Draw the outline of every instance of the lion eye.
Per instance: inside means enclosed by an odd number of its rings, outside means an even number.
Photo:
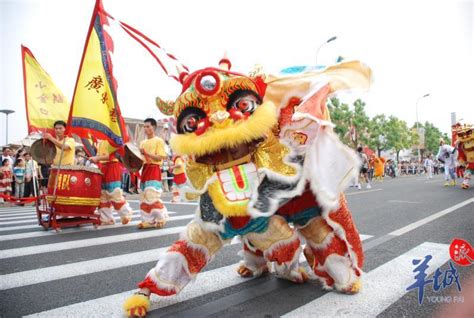
[[[198,121],[201,119],[199,115],[195,113],[190,113],[192,114],[189,114],[182,120],[180,125],[181,131],[186,132],[193,132],[197,129]]]
[[[258,101],[256,97],[252,95],[248,94],[250,95],[247,95],[237,99],[232,105],[232,107],[242,112],[243,113],[253,113],[258,105]]]

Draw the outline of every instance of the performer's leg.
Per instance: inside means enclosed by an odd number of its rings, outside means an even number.
[[[113,207],[118,213],[121,219],[122,224],[128,224],[131,220],[133,214],[133,210],[131,208],[129,204],[125,199],[123,195],[123,191],[120,187],[116,187],[111,193],[108,193]]]
[[[319,216],[312,219],[303,227],[299,228],[299,232],[304,236],[307,242],[304,252],[306,259],[316,275],[326,289],[330,289],[335,288],[339,291],[346,293],[357,293],[360,289],[361,285],[360,280],[363,257],[362,247],[359,236],[352,221],[349,210],[347,209],[344,198],[340,200],[344,200],[338,210],[330,213],[329,218],[330,226],[326,220]],[[340,234],[345,235],[345,240],[341,237]],[[335,230],[338,226],[339,230]]]
[[[243,249],[238,253],[242,258],[238,267],[237,272],[243,277],[258,277],[268,272],[269,271],[267,261],[263,256],[263,252],[250,246],[248,242],[245,241],[243,244]]]
[[[99,211],[101,223],[103,225],[110,225],[115,224],[115,221],[112,214],[112,204],[106,190],[101,190],[100,202],[99,207]]]
[[[155,227],[162,228],[166,223],[168,216],[167,210],[160,198],[162,192],[153,187],[146,187],[140,196],[140,207],[142,222],[139,224],[139,228],[144,228]]]
[[[453,167],[449,168],[449,173],[451,181],[450,185],[455,186],[456,184],[456,180],[455,169],[456,168]]]
[[[449,167],[446,163],[444,166],[445,183],[444,186],[449,186],[450,184],[450,176]]]
[[[275,272],[277,276],[296,282],[301,283],[308,279],[306,272],[299,265],[299,258],[301,251],[300,245],[301,243],[295,230],[291,228],[283,217],[275,215],[270,218],[268,228],[264,233],[250,233],[244,237],[256,248],[262,251],[265,259],[269,262],[275,262]]]
[[[171,202],[178,202],[180,201],[180,197],[179,186],[175,183],[173,183],[172,190],[173,197]]]
[[[473,169],[466,168],[464,172],[463,183],[462,181],[461,187],[464,189],[469,189],[470,185],[470,180],[474,171]]]
[[[222,247],[222,243],[219,237],[216,233],[204,229],[201,225],[196,222],[192,222],[186,226],[185,232],[181,234],[181,239],[175,242],[159,260],[154,268],[150,270],[143,281],[138,284],[139,289],[138,293],[128,298],[124,305],[125,310],[129,316],[137,315],[139,312],[146,313],[150,306],[149,297],[151,293],[163,296],[170,296],[178,293],[211,261],[218,250]]]

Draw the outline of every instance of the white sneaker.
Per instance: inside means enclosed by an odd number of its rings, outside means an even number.
[[[357,187],[360,191],[361,189],[361,184],[358,184]]]
[[[372,188],[370,184],[367,184],[366,189],[371,189]]]

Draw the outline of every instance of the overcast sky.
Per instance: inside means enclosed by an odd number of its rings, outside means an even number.
[[[360,59],[374,70],[374,82],[370,94],[364,95],[369,115],[373,116],[379,113],[392,114],[412,124],[415,120],[415,105],[418,98],[428,92],[432,96],[419,101],[419,120],[432,122],[446,132],[450,130],[450,112],[457,112],[458,117],[474,123],[474,1],[299,1],[258,1],[254,0],[224,1],[201,0],[197,1],[185,1],[103,0],[104,7],[113,16],[132,25],[153,39],[193,70],[209,66],[215,66],[226,50],[235,71],[248,73],[256,63],[262,64],[267,71],[276,72],[288,66],[314,64],[316,51],[319,45],[331,36],[338,36],[337,40],[326,45],[319,51],[318,64],[332,64],[339,55],[349,59]],[[9,142],[19,140],[27,135],[23,88],[20,44],[27,45],[67,98],[71,100],[94,0],[69,0],[65,1],[45,0],[0,0],[0,109],[12,109],[16,112],[10,116]],[[180,90],[179,84],[165,75],[152,57],[127,35],[112,28],[111,32],[115,43],[114,72],[119,85],[118,96],[123,116],[136,118],[160,117],[154,103],[154,97],[175,98]],[[0,145],[5,142],[5,116],[0,114]]]

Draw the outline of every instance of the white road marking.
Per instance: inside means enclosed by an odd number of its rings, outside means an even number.
[[[204,272],[199,274],[194,282],[192,282],[177,295],[168,297],[159,297],[152,294],[151,301],[150,311],[165,307],[207,294],[240,284],[254,278],[242,278],[235,272],[239,262],[231,265]],[[108,317],[124,317],[122,306],[126,298],[132,295],[137,290],[131,290],[125,292],[107,296],[61,307],[33,314],[25,317],[83,317],[96,316],[99,312],[101,316]],[[361,235],[361,239],[372,237],[369,235]]]
[[[377,189],[373,189],[369,190],[359,191],[347,193],[345,193],[346,196],[353,195],[361,194],[366,193],[374,192],[378,191],[382,191],[384,189],[379,188]]]
[[[163,203],[173,205],[191,205],[195,206],[199,203],[195,202],[179,202],[175,203],[168,201],[163,201]],[[139,203],[141,201],[137,200],[126,200],[129,202]]]
[[[357,295],[345,295],[334,292],[329,293],[297,309],[286,314],[283,317],[374,317],[378,315],[391,305],[397,301],[407,293],[406,288],[415,281],[412,260],[415,259],[422,259],[427,255],[432,255],[433,257],[429,264],[427,272],[429,274],[449,260],[448,245],[426,242],[382,265],[363,276],[363,288]]]
[[[417,204],[422,203],[420,202],[411,201],[397,200],[389,200],[386,202],[393,203],[402,203]]]
[[[139,217],[135,217],[136,220],[125,225],[120,224],[120,219],[117,219],[117,224],[113,225],[108,225],[100,226],[97,230],[93,226],[81,227],[77,228],[63,229],[62,233],[57,233],[53,230],[47,231],[38,231],[5,235],[0,236],[0,241],[8,241],[13,240],[30,238],[37,237],[51,236],[55,235],[58,236],[76,233],[91,231],[95,231],[105,229],[116,228],[120,228],[133,226],[137,226],[137,224],[141,222]],[[180,216],[169,217],[168,221],[184,220],[188,220],[194,218],[194,215],[184,215]],[[38,225],[35,226],[38,227]]]
[[[164,247],[155,249],[139,252],[120,255],[61,265],[2,275],[0,275],[0,290],[10,289],[67,278],[104,271],[156,261],[160,258],[160,254],[164,253],[169,247]],[[241,243],[239,240],[232,240],[228,246]]]
[[[404,234],[441,217],[450,213],[460,208],[470,204],[474,202],[474,198],[471,198],[444,210],[441,211],[431,215],[416,222],[410,224],[404,227],[389,233],[389,235],[399,236]]]
[[[179,227],[143,230],[139,232],[119,235],[112,235],[104,237],[94,238],[64,242],[40,245],[0,250],[0,259],[4,259],[22,256],[39,254],[64,250],[68,250],[85,247],[102,245],[140,239],[151,238],[180,233],[185,229],[184,225]]]
[[[11,221],[18,220],[32,219],[36,219],[37,217],[36,213],[32,211],[30,215],[23,215],[21,216],[15,215],[7,217],[0,218],[0,225],[5,224],[12,223],[7,221]]]
[[[22,217],[17,219],[16,221],[17,218],[11,218],[7,220],[3,221],[0,220],[0,225],[17,224],[25,223],[29,223],[33,222],[37,220],[37,216],[35,213],[34,215]],[[136,217],[138,215],[140,215],[139,210],[133,210],[135,215],[132,217]],[[178,212],[168,211],[168,214],[174,214]],[[3,228],[0,228],[0,231],[5,231],[7,227]],[[120,220],[120,218],[116,217],[115,218],[116,220]]]

